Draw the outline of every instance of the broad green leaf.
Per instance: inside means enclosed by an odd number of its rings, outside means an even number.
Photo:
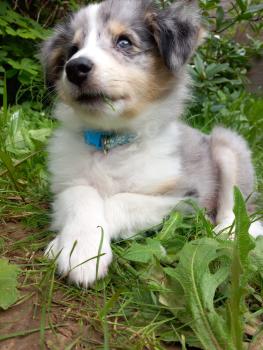
[[[212,78],[217,74],[223,72],[225,72],[229,70],[229,64],[226,63],[222,64],[221,64],[212,63],[208,65],[206,69],[206,74],[208,78]]]
[[[33,29],[29,31],[27,27],[26,29],[18,29],[17,31],[17,35],[22,38],[27,39],[44,39],[45,37],[43,30],[41,32],[38,28],[38,30],[33,30]]]
[[[224,20],[225,15],[224,10],[222,6],[218,6],[218,7],[216,11],[216,27],[218,31],[220,29],[222,24]]]
[[[141,244],[134,242],[132,244],[125,254],[124,257],[128,260],[144,263],[150,262],[154,256],[158,257],[158,258],[162,257],[165,253],[164,249],[159,241],[152,239],[148,238],[146,241],[146,244]]]
[[[259,4],[250,6],[249,7],[246,12],[249,13],[254,13],[259,12],[263,10],[263,4]]]
[[[17,32],[15,30],[8,26],[5,30],[6,30],[6,33],[13,36],[17,36]]]
[[[250,224],[250,221],[246,209],[246,204],[239,189],[235,188],[234,192],[235,204],[234,208],[235,218],[235,243],[233,253],[231,271],[231,280],[230,295],[228,303],[228,315],[232,337],[236,350],[243,350],[243,345],[244,320],[245,304],[245,298],[247,291],[248,281],[250,269],[249,260],[249,253],[255,246],[248,232]]]
[[[4,19],[5,18],[0,18],[0,26],[6,27],[7,23]]]
[[[51,130],[47,128],[44,128],[36,130],[31,130],[30,129],[29,134],[31,138],[40,142],[44,143],[50,135],[51,134]]]
[[[5,61],[12,66],[14,68],[18,70],[21,69],[21,63],[10,58],[9,58]]]
[[[202,345],[203,349],[212,350],[219,350],[224,349],[233,350],[235,349],[231,341],[229,332],[224,319],[215,309],[214,304],[215,293],[217,289],[227,278],[229,271],[229,260],[224,245],[214,239],[204,238],[186,244],[180,254],[180,259],[176,269],[166,268],[165,272],[173,279],[179,282],[180,286],[178,298],[184,301],[184,306],[185,310],[181,312],[181,321],[188,324],[192,329]],[[213,264],[217,267],[215,272],[210,270]],[[174,298],[176,298],[177,289],[174,289]],[[182,296],[180,290],[183,290],[184,295]]]
[[[9,264],[7,260],[1,259],[0,260],[0,308],[4,309],[5,310],[7,309],[16,302],[18,298],[17,283],[17,279],[19,272],[19,268],[15,265],[13,265]]]
[[[180,213],[176,212],[174,213],[172,213],[167,221],[165,221],[165,222],[162,229],[158,234],[157,236],[158,240],[162,241],[166,241],[169,240],[174,237],[174,236],[176,229],[182,225],[182,216]]]
[[[226,78],[222,77],[221,78],[217,78],[213,79],[213,83],[214,85],[219,84],[221,84],[229,82],[230,80]],[[232,84],[232,81],[231,82]],[[234,83],[233,84],[234,86]]]
[[[248,256],[250,251],[255,248],[255,244],[250,236],[248,232],[249,231],[250,221],[247,212],[246,208],[246,204],[240,191],[238,188],[235,188],[234,194],[235,200],[235,204],[234,211],[235,215],[236,237],[237,244],[238,248],[238,252],[240,257],[240,261],[243,268],[245,268],[248,264]]]

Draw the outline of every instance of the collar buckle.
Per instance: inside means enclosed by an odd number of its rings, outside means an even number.
[[[136,135],[131,133],[121,134],[119,134],[115,132],[108,132],[100,131],[88,130],[84,132],[84,139],[86,144],[89,145],[93,146],[98,150],[102,151],[106,154],[112,149],[118,146],[128,144],[132,142],[136,139]]]

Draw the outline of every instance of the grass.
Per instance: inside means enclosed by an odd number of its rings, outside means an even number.
[[[20,105],[8,106],[6,95],[0,113],[0,218],[1,229],[0,248],[1,256],[20,267],[19,287],[20,295],[15,304],[7,310],[0,313],[0,342],[15,339],[28,342],[28,348],[36,343],[41,349],[73,349],[81,347],[91,349],[151,350],[175,349],[177,343],[182,350],[192,346],[204,349],[259,349],[262,340],[263,270],[263,240],[251,241],[247,234],[248,219],[241,195],[236,190],[236,218],[239,231],[234,242],[215,237],[203,211],[196,207],[195,214],[185,215],[175,212],[163,223],[149,231],[137,234],[136,240],[132,239],[113,243],[114,260],[107,277],[87,291],[69,284],[55,273],[55,262],[46,260],[42,253],[54,234],[49,231],[50,213],[49,204],[52,198],[49,191],[45,149],[48,138],[56,124],[39,103],[27,102]],[[215,82],[203,81],[197,76],[210,66],[195,62],[193,73],[196,85],[199,89],[187,117],[189,123],[206,132],[210,131],[214,124],[223,124],[236,130],[245,136],[251,146],[258,178],[257,191],[263,193],[263,98],[253,96],[244,90],[243,82],[232,90],[226,82],[215,87]],[[258,196],[261,210],[262,196]],[[263,216],[263,211],[259,210],[257,214]],[[163,247],[168,254],[163,255]],[[16,316],[21,315],[22,321]],[[10,327],[14,322],[15,328]]]
[[[26,105],[9,107],[6,112],[6,122],[2,136],[2,151],[5,155],[1,170],[1,219],[3,231],[1,235],[1,255],[20,266],[22,270],[19,282],[20,297],[13,309],[18,308],[29,299],[35,302],[35,316],[39,322],[39,328],[26,329],[10,334],[1,334],[1,340],[39,332],[40,345],[43,350],[51,336],[60,337],[60,325],[64,324],[62,328],[71,329],[71,335],[66,338],[67,350],[81,344],[91,349],[165,349],[167,344],[173,344],[176,340],[184,344],[184,340],[193,345],[198,345],[199,341],[189,326],[193,321],[180,316],[180,307],[169,295],[169,302],[160,302],[162,295],[170,294],[174,287],[164,283],[166,278],[163,273],[163,268],[174,268],[178,262],[178,254],[187,242],[194,242],[206,237],[216,241],[213,237],[211,224],[205,220],[204,212],[197,210],[195,215],[187,217],[175,212],[163,226],[157,227],[146,234],[139,234],[136,241],[130,240],[113,243],[115,258],[108,277],[103,282],[99,282],[93,289],[86,291],[68,284],[55,275],[55,264],[43,258],[43,250],[53,235],[48,228],[50,211],[48,205],[50,198],[45,167],[45,146],[47,137],[55,125],[44,114]],[[255,289],[247,301],[250,307],[249,314],[254,323],[253,331],[257,332],[256,324],[261,319],[252,315],[259,313],[262,306],[262,279],[256,274],[252,284]],[[262,159],[260,145],[252,139],[255,159],[260,163]],[[168,256],[162,260],[157,252],[161,245],[166,248]],[[220,299],[224,301],[227,295],[218,291],[214,303],[220,305]],[[145,260],[145,255],[153,245],[152,254]],[[138,247],[144,256],[138,258]],[[19,121],[14,119],[19,115]],[[11,164],[8,169],[5,164]]]

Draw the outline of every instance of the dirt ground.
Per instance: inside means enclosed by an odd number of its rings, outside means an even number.
[[[28,330],[36,330],[34,333],[25,336],[16,337],[0,342],[0,350],[36,350],[40,349],[40,334],[39,330],[40,326],[40,311],[37,304],[37,297],[35,296],[19,305],[17,305],[6,311],[0,312],[0,336],[13,333],[24,332]],[[64,349],[68,346],[73,345],[72,348],[77,350],[82,349],[96,349],[103,344],[103,341],[98,334],[95,334],[94,330],[86,326],[85,331],[80,333],[80,327],[77,321],[69,320],[62,320],[68,316],[63,313],[63,309],[58,307],[59,308],[53,308],[51,315],[52,321],[55,324],[61,324],[61,327],[55,327],[55,331],[46,329],[45,334],[44,348],[52,350],[59,349]],[[73,346],[80,336],[84,336],[89,337],[90,343],[94,343],[94,345],[91,344],[86,347]],[[61,322],[57,322],[59,318]]]
[[[35,296],[20,304],[15,306],[8,310],[0,312],[0,336],[2,335],[23,332],[30,330],[39,329],[40,322],[39,311],[37,305],[37,299]],[[78,332],[78,325],[73,322],[66,322],[63,327],[56,328],[56,333],[53,333],[52,330],[47,330],[45,336],[45,344],[47,349],[63,349],[70,344]],[[33,333],[22,337],[17,337],[0,342],[0,350],[36,350],[40,349],[40,335],[39,330]],[[56,316],[55,312],[52,317]],[[61,313],[61,310],[57,311]]]
[[[21,286],[26,286],[20,288],[20,297],[18,303],[5,311],[0,311],[0,338],[7,335],[13,334],[30,332],[30,334],[22,336],[16,336],[6,340],[0,341],[0,350],[36,350],[40,349],[41,301],[41,290],[39,290],[39,286],[32,281],[25,281],[25,277],[21,275],[20,282]],[[98,332],[84,319],[84,324],[80,327],[79,322],[80,318],[76,318],[71,315],[71,311],[68,306],[61,303],[63,296],[60,291],[56,291],[53,296],[51,310],[48,314],[48,322],[46,322],[47,329],[45,331],[44,349],[57,350],[63,349],[77,341],[80,336],[89,338],[90,344],[86,347],[81,347],[75,346],[74,349],[95,349],[103,343],[103,340]],[[3,238],[8,238],[9,243],[16,242],[29,236],[32,232],[28,231],[19,224],[11,223],[12,224],[0,225],[0,236]],[[15,250],[4,257],[9,258],[10,262],[20,264],[24,253],[23,251]],[[74,312],[78,312],[77,308],[81,309],[81,305],[74,304]],[[50,329],[50,325],[54,324],[54,329]]]

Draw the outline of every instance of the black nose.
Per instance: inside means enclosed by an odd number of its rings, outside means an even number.
[[[74,84],[79,86],[87,79],[89,72],[92,70],[93,66],[93,62],[88,59],[84,57],[80,57],[70,60],[66,65],[66,73],[69,81]]]

